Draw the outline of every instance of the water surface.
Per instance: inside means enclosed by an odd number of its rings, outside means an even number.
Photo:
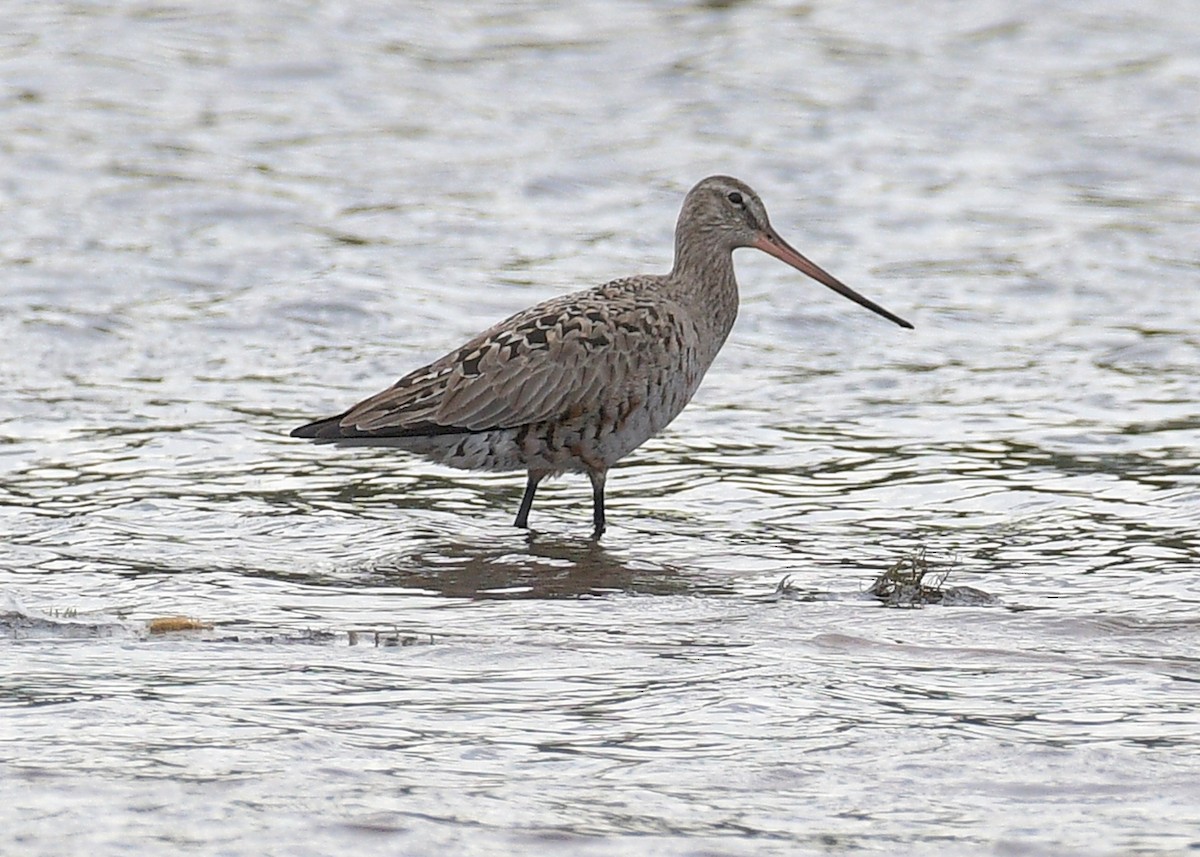
[[[831,853],[1174,854],[1200,848],[1200,288],[1195,236],[1200,213],[1200,28],[1188,4],[817,4],[502,4],[492,9],[330,3],[8,4],[0,15],[0,266],[0,629],[0,839],[5,853],[489,853],[764,854]],[[752,250],[737,255],[744,307],[730,340],[689,410],[610,475],[608,535],[592,544],[587,480],[563,478],[539,492],[532,540],[511,527],[524,477],[456,473],[398,453],[318,449],[286,437],[291,426],[344,407],[530,302],[617,276],[667,269],[678,202],[695,180],[721,171],[758,188],[780,233],[821,265],[917,326],[903,332]],[[948,583],[986,591],[994,605],[885,609],[863,594],[877,574],[920,549]],[[192,616],[209,630],[150,635],[152,618]]]

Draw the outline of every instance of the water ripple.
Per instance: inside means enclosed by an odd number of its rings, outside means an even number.
[[[189,850],[206,853],[632,853],[641,854],[948,853],[1176,853],[1195,848],[1200,517],[1196,255],[1196,29],[1188,5],[1076,5],[1034,15],[995,5],[770,7],[755,3],[444,5],[63,6],[13,2],[0,13],[4,300],[0,321],[0,637],[0,704],[14,741],[0,766],[0,826],[23,853]],[[736,256],[744,303],[735,330],[691,408],[611,475],[609,534],[592,544],[587,481],[565,477],[539,492],[532,537],[510,527],[524,485],[520,475],[457,474],[397,453],[314,449],[285,436],[300,420],[347,405],[526,304],[615,276],[666,269],[680,194],[712,172],[740,174],[762,191],[777,229],[827,269],[917,324],[898,332],[757,253]],[[991,605],[888,609],[866,593],[872,579],[920,549],[944,585],[982,589]],[[149,633],[155,617],[194,618],[190,631]]]

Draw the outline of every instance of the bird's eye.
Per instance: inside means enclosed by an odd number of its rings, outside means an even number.
[[[738,192],[735,191],[728,193],[727,198],[731,203],[738,206],[742,206],[744,202],[742,195]]]

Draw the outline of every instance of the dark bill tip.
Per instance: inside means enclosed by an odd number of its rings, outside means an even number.
[[[785,242],[771,230],[763,232],[755,243],[755,247],[781,260],[846,298],[907,329],[914,329],[912,324],[855,291],[841,282],[805,257]]]

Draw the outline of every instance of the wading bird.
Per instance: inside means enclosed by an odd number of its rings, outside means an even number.
[[[525,528],[537,487],[544,478],[568,472],[586,472],[592,484],[594,539],[605,530],[604,491],[610,467],[668,425],[690,401],[734,324],[739,300],[731,254],[738,248],[755,248],[772,255],[843,296],[907,329],[913,325],[847,287],[787,244],[772,227],[760,197],[743,182],[723,175],[703,179],[685,197],[676,227],[674,265],[668,274],[634,276],[547,300],[509,317],[441,358],[400,378],[394,385],[335,416],[320,419],[291,431],[292,436],[345,446],[392,446],[456,468],[495,471],[526,471],[528,479],[514,526]]]

